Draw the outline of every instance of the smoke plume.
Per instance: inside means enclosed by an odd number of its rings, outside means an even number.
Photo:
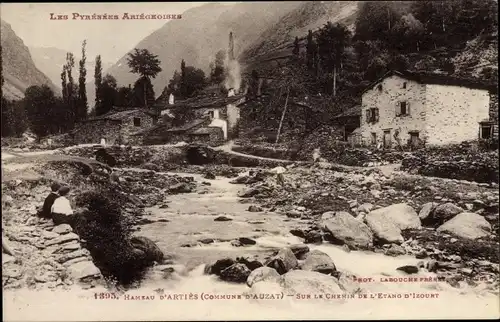
[[[241,76],[240,65],[238,61],[236,60],[229,60],[227,57],[226,60],[225,65],[226,75],[224,84],[226,89],[228,89],[233,88],[236,93],[238,93],[240,89],[241,85]]]

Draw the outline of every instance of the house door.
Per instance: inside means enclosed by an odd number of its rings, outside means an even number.
[[[419,143],[419,133],[417,132],[410,132],[410,145],[413,147],[418,147]]]
[[[390,148],[391,146],[391,135],[390,130],[384,130],[383,144],[384,148]]]

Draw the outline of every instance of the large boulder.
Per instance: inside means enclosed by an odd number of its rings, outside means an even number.
[[[298,265],[298,261],[293,252],[290,248],[286,247],[280,250],[276,255],[271,258],[265,266],[273,268],[280,274],[284,274],[289,271],[295,269]]]
[[[478,214],[468,212],[464,212],[457,215],[442,225],[436,230],[439,232],[446,232],[459,237],[470,239],[475,239],[483,237],[488,236],[491,231],[491,226],[485,218]]]
[[[334,240],[341,244],[346,244],[354,248],[367,248],[372,244],[373,234],[369,227],[364,223],[358,220],[348,213],[343,211],[339,212],[327,212],[322,215],[320,227],[330,233]]]
[[[228,282],[241,283],[245,283],[251,273],[250,269],[245,265],[240,263],[236,263],[221,271],[220,276],[221,279]]]
[[[155,261],[160,262],[164,259],[164,254],[158,246],[150,239],[146,237],[140,236],[133,236],[130,241],[133,247],[134,248],[144,252],[146,261],[151,262]]]
[[[274,269],[269,267],[260,267],[251,272],[247,279],[247,285],[250,287],[256,283],[263,281],[267,282],[271,281],[272,282],[278,282],[280,278],[280,274]]]
[[[405,203],[401,203],[374,210],[367,214],[365,219],[368,226],[373,231],[375,235],[380,241],[390,243],[402,243],[404,240],[401,234],[401,230],[412,229],[417,229],[421,228],[421,223],[417,213],[412,207]]]
[[[422,223],[426,223],[425,222],[438,205],[438,203],[433,202],[429,202],[425,204],[424,204],[421,209],[419,213],[419,217]]]
[[[300,267],[302,270],[319,272],[325,274],[331,274],[337,271],[334,263],[328,254],[318,250],[313,250],[305,255],[305,260],[301,263]]]
[[[442,224],[451,219],[457,215],[464,212],[464,209],[451,203],[443,203],[445,204],[438,205],[430,215],[425,221],[425,223],[431,225],[438,226]]]
[[[343,290],[340,286],[338,281],[335,277],[311,271],[297,270],[293,270],[281,276],[280,284],[285,294],[289,295],[300,294],[342,294]]]

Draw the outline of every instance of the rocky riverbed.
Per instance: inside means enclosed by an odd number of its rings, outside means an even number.
[[[77,173],[63,179],[73,181],[75,197],[84,190],[100,184],[110,185],[128,196],[122,207],[136,234],[151,238],[166,255],[166,261],[151,268],[139,288],[120,295],[169,292],[201,294],[203,290],[216,294],[276,294],[280,293],[323,294],[395,294],[403,292],[461,294],[487,297],[477,308],[498,296],[498,191],[496,186],[408,175],[402,172],[381,170],[333,170],[324,164],[313,167],[290,167],[285,174],[285,186],[278,185],[274,173],[260,169],[239,169],[228,171],[228,167],[192,167],[194,173],[162,173],[154,169],[114,169],[114,175],[102,175],[102,182],[95,173],[88,177]],[[4,234],[11,240],[12,248],[19,253],[18,260],[8,258],[9,269],[3,273],[4,287],[12,289],[73,289],[75,283],[96,291],[105,291],[105,284],[97,273],[84,278],[78,274],[94,270],[78,263],[92,264],[83,245],[67,227],[53,227],[48,223],[35,219],[33,215],[47,193],[48,180],[39,178],[55,176],[50,167],[37,165],[27,168],[12,167],[13,172],[31,173],[3,183]],[[389,283],[383,278],[407,278],[430,279],[428,283]],[[277,302],[267,302],[257,296],[256,301],[264,308]],[[334,301],[348,309],[348,296]],[[363,279],[373,279],[372,283],[362,283]],[[280,317],[286,316],[284,308]]]

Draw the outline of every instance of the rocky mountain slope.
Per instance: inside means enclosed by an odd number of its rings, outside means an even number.
[[[2,20],[1,25],[2,66],[5,82],[2,89],[4,97],[11,99],[19,99],[24,97],[24,92],[29,86],[46,84],[52,88],[58,96],[60,91],[49,78],[41,71],[37,68],[35,64],[28,48],[24,43],[22,39],[18,37],[12,29],[10,25]]]
[[[159,57],[163,71],[153,81],[157,97],[167,84],[176,69],[180,69],[181,59],[185,60],[187,65],[192,65],[208,72],[210,62],[214,60],[215,55],[218,50],[228,48],[229,34],[232,30],[234,35],[235,51],[236,55],[255,42],[265,30],[267,30],[289,12],[301,6],[304,2],[262,2],[257,5],[253,3],[241,3],[230,6],[218,4],[209,4],[191,9],[185,12],[181,20],[169,21],[162,27],[138,43],[135,47],[148,49]],[[120,85],[134,84],[138,75],[131,74],[127,65],[127,55],[125,55],[107,71],[115,77]]]
[[[265,31],[260,36],[241,56],[241,60],[247,63],[259,61],[264,61],[272,58],[285,56],[291,53],[291,47],[295,38],[303,39],[307,36],[308,30],[317,30],[329,21],[342,23],[348,26],[352,29],[356,18],[356,14],[358,7],[358,2],[352,1],[321,1],[309,2],[302,3],[287,14]]]

